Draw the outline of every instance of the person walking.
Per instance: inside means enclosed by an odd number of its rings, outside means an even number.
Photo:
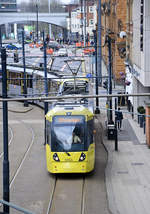
[[[46,37],[45,41],[46,39],[46,44],[48,44],[50,40],[50,38],[49,34],[48,33]]]
[[[121,132],[122,124],[123,114],[120,110],[120,108],[117,109],[119,110],[115,112],[116,119],[118,128]]]

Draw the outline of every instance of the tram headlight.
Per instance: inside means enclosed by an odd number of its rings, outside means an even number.
[[[86,157],[87,156],[83,153],[81,153],[81,155],[79,159],[79,161],[84,161]]]
[[[58,156],[57,153],[54,153],[53,158],[55,161],[60,161]]]

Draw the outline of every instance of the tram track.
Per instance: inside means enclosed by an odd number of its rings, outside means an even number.
[[[81,214],[85,214],[85,176],[83,176],[83,182],[82,191],[82,195],[81,208]]]
[[[55,177],[55,181],[51,193],[46,214],[56,214],[60,213],[60,206],[61,208],[61,214],[69,214],[71,208],[71,213],[74,214],[78,213],[79,214],[85,214],[85,179],[86,179],[85,175],[77,174],[72,175],[70,174],[67,174],[63,175],[56,175]],[[62,202],[60,201],[63,201],[63,204]]]
[[[104,170],[105,160],[102,160],[102,154],[104,154],[101,144],[97,144],[96,153],[96,169],[94,175],[69,174],[57,175],[55,176],[46,172],[46,166],[44,166],[45,156],[45,147],[43,146],[42,137],[39,132],[42,126],[40,125],[38,130],[36,123],[34,126],[34,119],[39,118],[39,113],[33,118],[33,123],[27,121],[31,119],[31,113],[25,115],[26,121],[19,116],[14,118],[19,122],[17,123],[21,123],[30,137],[30,142],[29,138],[23,143],[28,142],[28,148],[24,149],[24,155],[20,158],[19,156],[19,164],[17,168],[15,166],[15,173],[13,177],[11,175],[11,201],[16,204],[25,208],[36,214],[92,214],[90,213],[98,214],[101,210],[101,214],[107,214],[107,199],[104,194],[105,190],[101,183],[104,179],[102,174]],[[97,131],[96,141],[99,141],[100,136]],[[16,132],[12,130],[11,136],[15,136]],[[12,146],[14,146],[13,141],[11,142],[10,151]],[[100,126],[98,124],[96,129],[100,130]],[[16,214],[16,212],[12,210],[11,214]],[[105,211],[102,211],[103,205]],[[14,148],[18,145],[21,144],[16,144]],[[99,123],[97,119],[96,124]],[[106,198],[103,201],[102,198]],[[21,127],[22,133],[23,131]]]
[[[16,168],[11,169],[11,166],[10,168],[11,174],[10,172],[10,177],[9,181],[10,179],[9,187],[11,191],[11,188],[16,178],[20,171],[25,160],[26,159],[29,152],[34,142],[34,137],[35,137],[33,129],[28,125],[26,124],[21,120],[16,117],[13,118],[14,123],[19,124],[24,124],[22,125],[27,129],[29,133],[33,133],[31,135],[31,140],[28,145],[28,146],[24,152],[23,153],[20,159],[19,158],[19,162],[17,159],[17,165],[15,164],[14,163],[15,167]],[[11,150],[11,146],[13,146],[15,139],[16,141],[15,136],[15,130],[13,130],[13,126],[9,125],[8,130],[9,128],[9,138],[10,138],[8,143],[9,147],[10,152]],[[0,160],[2,163],[2,157],[3,159],[4,152],[1,152],[0,155]],[[12,166],[13,165],[12,163],[13,159],[11,161]],[[2,205],[3,204],[0,204],[0,208]],[[2,194],[2,193],[0,194],[1,196]],[[19,125],[21,126],[23,126],[21,125]],[[20,140],[21,142],[21,139]]]
[[[27,149],[22,157],[22,158],[18,167],[16,170],[16,171],[13,177],[11,178],[10,183],[10,189],[15,179],[20,171],[23,164],[25,160],[26,159],[29,152],[34,142],[35,135],[33,130],[30,126],[30,129],[28,130],[30,130],[32,134],[32,138],[30,143],[29,144]],[[23,120],[22,122],[24,123]]]
[[[11,127],[8,127],[9,132],[10,134],[10,138],[8,144],[8,146],[10,146],[13,140],[13,132]],[[5,152],[0,152],[0,159],[3,157],[4,153]]]
[[[103,146],[101,136],[97,130],[103,130],[98,118],[95,118],[95,127],[97,132],[95,137],[96,145],[96,162],[95,171],[91,173],[83,175],[79,174],[72,174],[56,175],[55,185],[53,187],[53,191],[51,191],[51,195],[49,203],[50,205],[47,210],[46,214],[60,214],[58,213],[65,214],[90,214],[92,213],[97,214],[101,213],[102,214],[109,214],[111,213],[108,206],[106,191],[104,170],[106,165],[107,158],[107,154]],[[54,175],[50,175],[50,177],[52,176]]]
[[[57,177],[55,175],[55,179],[52,191],[50,196],[50,200],[49,201],[47,210],[46,214],[49,214],[51,209],[52,203],[54,196],[56,185],[57,181]]]

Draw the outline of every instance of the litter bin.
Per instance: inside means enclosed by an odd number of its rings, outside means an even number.
[[[108,140],[114,140],[115,138],[115,125],[113,124],[108,124],[107,126],[107,130]]]

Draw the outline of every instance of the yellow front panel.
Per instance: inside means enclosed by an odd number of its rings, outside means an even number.
[[[68,154],[64,152],[58,152],[57,154],[59,158],[60,161],[55,161],[53,158],[54,153],[57,153],[55,152],[51,152],[50,146],[47,143],[46,148],[47,167],[47,170],[52,173],[86,173],[91,171],[94,169],[95,159],[95,144],[91,144],[88,151],[84,152],[83,153],[86,155],[86,159],[83,161],[79,161],[79,159],[81,155],[82,152],[72,152],[68,152]],[[70,156],[67,155],[70,154]]]

